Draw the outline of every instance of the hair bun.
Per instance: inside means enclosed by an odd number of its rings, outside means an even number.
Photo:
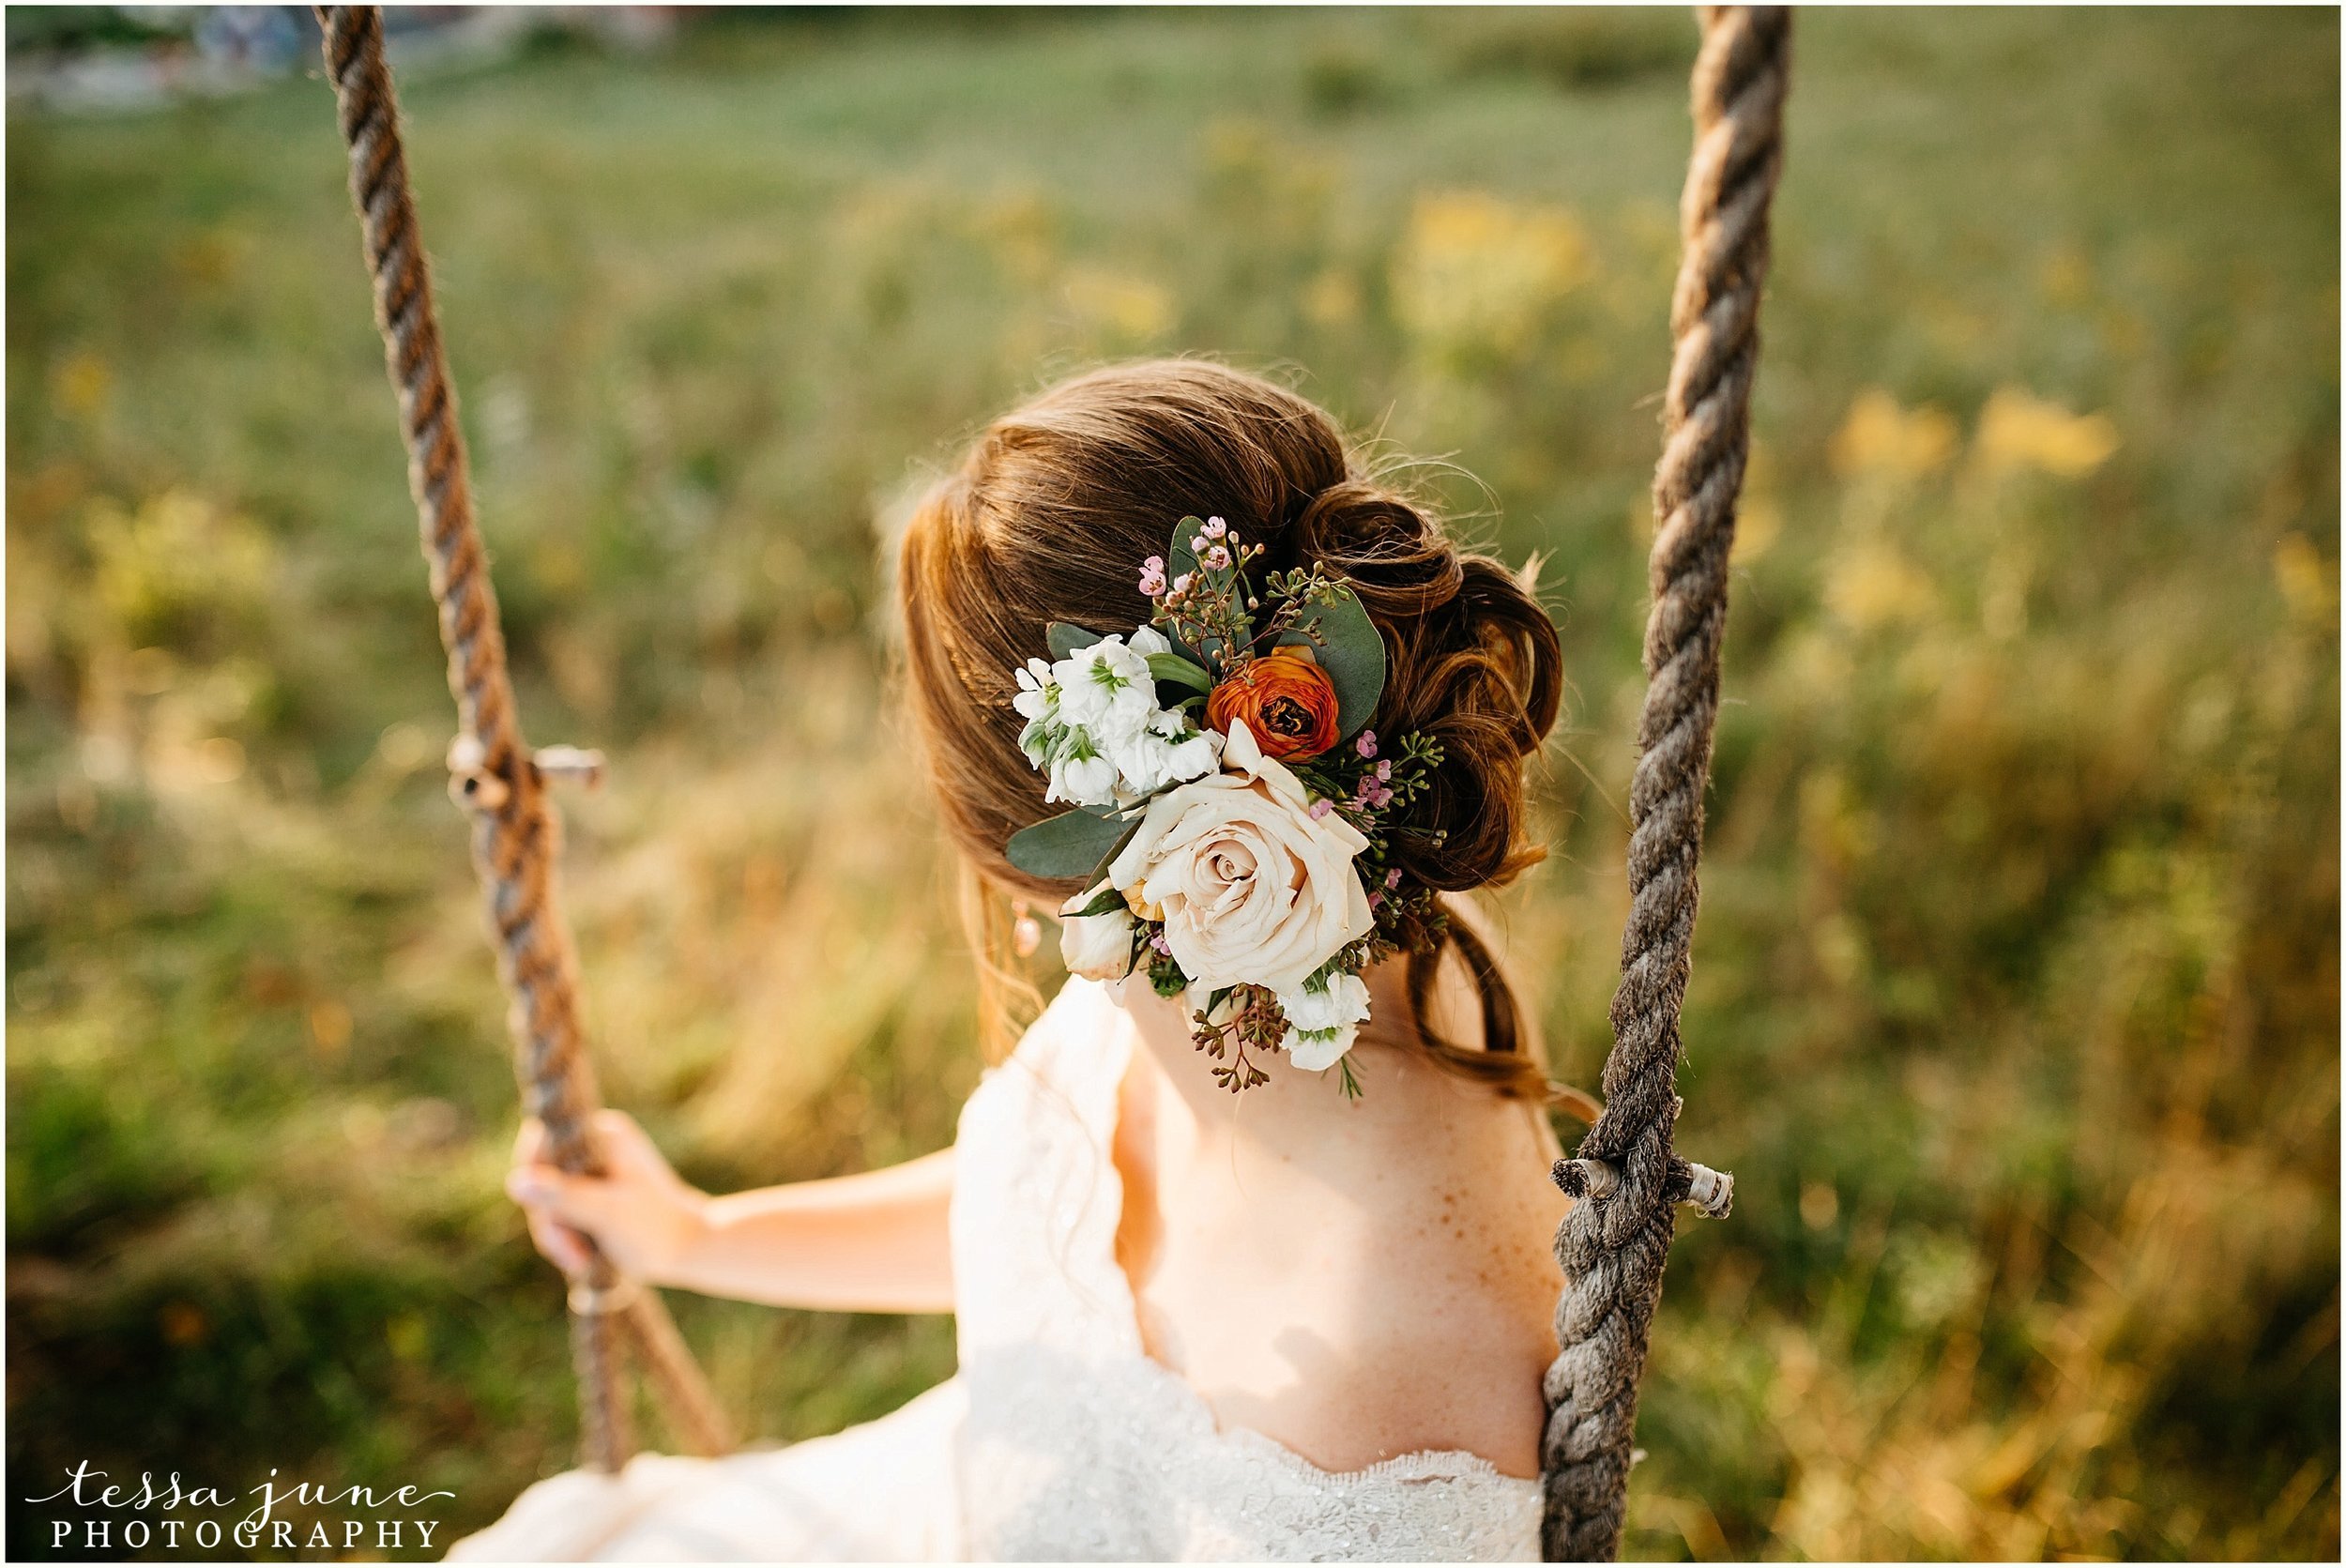
[[[1348,477],[1316,495],[1294,523],[1290,547],[1297,564],[1317,562],[1351,579],[1371,617],[1385,620],[1422,615],[1455,598],[1463,585],[1460,558],[1440,525],[1405,497],[1365,480]]]
[[[1390,736],[1419,732],[1441,744],[1445,760],[1435,773],[1424,820],[1428,834],[1396,839],[1395,857],[1409,874],[1437,889],[1460,891],[1504,881],[1543,857],[1525,832],[1523,759],[1537,750],[1557,718],[1561,690],[1561,651],[1552,621],[1519,577],[1488,556],[1457,549],[1439,521],[1403,495],[1362,479],[1348,478],[1315,495],[1295,521],[1289,545],[1296,564],[1316,562],[1348,578],[1388,643],[1388,678],[1376,723]]]

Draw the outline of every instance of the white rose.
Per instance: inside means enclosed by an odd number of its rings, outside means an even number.
[[[1096,900],[1109,885],[1105,883],[1068,900],[1059,911],[1061,955],[1069,973],[1094,980],[1111,981],[1122,978],[1131,969],[1134,921],[1129,909],[1120,903],[1105,913],[1086,917],[1079,912]]]
[[[1144,653],[1126,647],[1120,635],[1109,635],[1055,663],[1050,669],[1059,692],[1059,711],[1068,722],[1089,730],[1103,746],[1110,746],[1143,729],[1157,711],[1154,681]]]
[[[1278,999],[1289,1028],[1283,1044],[1293,1065],[1309,1072],[1323,1072],[1352,1047],[1360,1026],[1371,1016],[1369,988],[1359,975],[1338,972],[1318,984],[1278,993]]]
[[[1352,861],[1367,845],[1360,833],[1333,813],[1315,820],[1304,786],[1283,765],[1263,756],[1244,723],[1233,721],[1222,756],[1225,770],[1183,784],[1152,799],[1136,832],[1109,867],[1109,881],[1164,912],[1165,938],[1173,956],[1195,985],[1209,990],[1248,982],[1291,992],[1344,947],[1368,934],[1375,923]]]

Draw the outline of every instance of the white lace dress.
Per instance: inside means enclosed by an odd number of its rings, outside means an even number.
[[[830,1437],[712,1461],[641,1455],[615,1478],[573,1470],[529,1487],[498,1523],[456,1544],[449,1556],[470,1560],[1528,1560],[1537,1559],[1538,1488],[1467,1453],[1417,1453],[1346,1474],[1323,1471],[1270,1439],[1245,1429],[1218,1430],[1211,1410],[1184,1381],[1144,1353],[1129,1284],[1113,1253],[1122,1192],[1110,1154],[1120,1082],[1135,1042],[1128,1017],[1095,982],[1074,981],[967,1103],[959,1127],[952,1218],[960,1373],[887,1417]]]

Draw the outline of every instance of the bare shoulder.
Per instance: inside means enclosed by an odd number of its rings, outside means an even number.
[[[1325,1081],[1283,1073],[1235,1111],[1160,1066],[1129,1079],[1117,1138],[1127,1203],[1118,1256],[1133,1282],[1144,1348],[1203,1396],[1223,1426],[1257,1430],[1328,1471],[1354,1471],[1409,1453],[1470,1452],[1511,1477],[1534,1477],[1544,1414],[1540,1378],[1556,1352],[1552,1317],[1561,1281],[1551,1241],[1568,1203],[1546,1178],[1557,1146],[1541,1109],[1445,1068],[1410,1045],[1380,1043],[1365,1031],[1352,1051],[1364,1096],[1347,1101]],[[1191,1068],[1184,1036],[1164,1043],[1180,1069]],[[1406,999],[1389,995],[1376,1004],[1384,1016],[1405,1016]]]
[[[1387,1236],[1378,1239],[1390,1284],[1359,1325],[1363,1352],[1392,1369],[1355,1413],[1368,1444],[1391,1454],[1458,1448],[1481,1454],[1509,1475],[1536,1476],[1543,1413],[1539,1378],[1557,1350],[1552,1319],[1562,1277],[1552,1254],[1552,1238],[1568,1202],[1546,1178],[1546,1165],[1530,1106],[1494,1101],[1474,1086],[1461,1084],[1495,1125],[1467,1142],[1475,1151],[1466,1159],[1428,1160],[1416,1200],[1392,1204]]]
[[[1290,1286],[1310,1307],[1283,1334],[1278,1357],[1293,1374],[1217,1409],[1226,1420],[1265,1430],[1327,1469],[1351,1470],[1410,1453],[1463,1451],[1478,1454],[1510,1476],[1534,1477],[1544,1412],[1539,1378],[1557,1350],[1552,1323],[1561,1280],[1550,1241],[1568,1201],[1548,1183],[1534,1110],[1444,1074],[1409,1086],[1425,1136],[1382,1140],[1380,1167],[1356,1174],[1358,1201],[1311,1240],[1312,1275]]]
[[[1552,1320],[1561,1281],[1551,1241],[1569,1203],[1547,1178],[1558,1146],[1541,1107],[1504,1098],[1411,1052],[1372,1045],[1361,1052],[1377,1129],[1359,1147],[1374,1150],[1377,1171],[1357,1173],[1363,1206],[1348,1269],[1362,1284],[1339,1346],[1345,1360],[1362,1370],[1352,1378],[1302,1379],[1287,1419],[1314,1429],[1314,1443],[1333,1468],[1351,1469],[1416,1451],[1465,1451],[1479,1454],[1511,1476],[1536,1477],[1544,1411],[1539,1378],[1557,1351]],[[1480,1005],[1462,964],[1444,963],[1429,997],[1428,1021],[1445,1039],[1479,1044]],[[1477,934],[1495,946],[1497,935],[1476,921]]]

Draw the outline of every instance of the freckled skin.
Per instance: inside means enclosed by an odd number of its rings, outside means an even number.
[[[1114,1161],[1125,1186],[1117,1256],[1133,1280],[1145,1344],[1204,1396],[1223,1425],[1254,1428],[1330,1470],[1354,1469],[1412,1451],[1466,1449],[1515,1476],[1535,1476],[1542,1409],[1538,1378],[1555,1351],[1551,1318],[1561,1280],[1548,1245],[1567,1203],[1546,1178],[1556,1142],[1540,1113],[1381,1043],[1409,1017],[1396,965],[1370,975],[1376,1021],[1353,1051],[1365,1099],[1348,1104],[1334,1079],[1268,1061],[1272,1082],[1235,1097],[1214,1087],[1188,1036],[1183,1012],[1135,983],[1119,992],[1143,1041],[1123,1084]],[[1469,983],[1445,968],[1446,999],[1474,1017]]]

